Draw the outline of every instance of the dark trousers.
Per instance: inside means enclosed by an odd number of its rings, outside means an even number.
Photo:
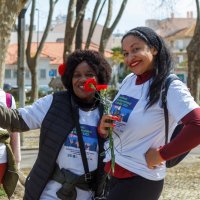
[[[111,178],[110,183],[110,189],[109,194],[107,200],[158,200],[161,194],[163,188],[164,180],[156,181],[152,181],[139,176],[133,176],[135,177],[123,179]]]

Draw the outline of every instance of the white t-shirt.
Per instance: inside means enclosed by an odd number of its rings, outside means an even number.
[[[97,133],[97,125],[100,117],[98,107],[94,110],[86,112],[79,109],[79,120],[81,129],[83,136],[83,140],[85,144],[86,154],[88,162],[89,170],[92,171],[97,169],[98,157],[98,150],[99,152]],[[59,153],[56,161],[60,169],[64,168],[78,175],[81,175],[85,173],[84,170],[80,150],[78,147],[78,141],[76,131],[74,128],[71,133],[66,133],[67,137]],[[24,120],[27,124],[30,129],[40,128],[42,122],[51,105],[53,97],[51,94],[47,96],[36,101],[33,105],[23,108],[19,108],[19,112]],[[56,193],[60,189],[62,185],[55,181],[51,180],[47,184],[41,195],[40,200],[53,200],[58,199]],[[76,188],[77,192],[77,200],[91,200],[92,196],[93,195],[91,191],[86,191]]]
[[[135,85],[136,77],[134,74],[130,74],[124,80],[118,93],[113,102],[111,110],[111,114],[121,116],[122,120],[121,122],[116,122],[113,135],[115,150],[115,162],[126,169],[150,180],[160,180],[165,177],[166,169],[165,165],[162,165],[153,170],[148,168],[145,159],[145,154],[150,147],[157,148],[164,145],[165,135],[165,130],[164,111],[161,107],[161,100],[146,110],[145,107],[148,101],[146,97],[151,80],[148,81],[140,85]],[[169,112],[169,139],[178,122],[187,114],[195,108],[199,107],[196,103],[185,85],[180,81],[176,80],[171,83],[167,95],[167,105]],[[105,161],[106,162],[110,160],[110,151],[107,151]],[[105,144],[105,149],[108,149],[108,140]]]
[[[6,163],[7,161],[7,155],[6,148],[5,144],[1,143],[0,144],[0,163]],[[0,91],[0,105],[5,106],[7,107],[6,100],[6,94],[1,88]],[[12,109],[16,108],[15,100],[14,99],[12,95],[12,103],[11,108],[14,108]],[[7,130],[0,128],[0,131],[7,132]]]
[[[80,116],[80,125],[83,136],[83,138],[85,145],[87,159],[90,171],[97,169],[98,153],[98,142],[96,129],[97,125],[97,123],[99,120],[99,113],[97,108],[93,111],[85,112],[81,110],[79,110]],[[78,140],[77,135],[75,130],[73,130],[69,135],[62,147],[59,154],[57,159],[57,163],[61,169],[62,168],[67,169],[76,174],[80,175],[84,174],[84,170],[81,156],[80,151],[78,147]],[[63,186],[55,181],[49,181],[44,190],[41,196],[41,200],[50,200],[57,199],[57,197],[56,192]],[[90,191],[84,191],[77,188],[76,189],[78,194],[77,196],[77,200],[90,200],[92,196],[92,192]]]

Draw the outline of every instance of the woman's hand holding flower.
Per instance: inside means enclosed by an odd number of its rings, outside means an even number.
[[[116,125],[113,123],[114,121],[115,120],[119,121],[119,117],[111,115],[103,115],[101,121],[100,120],[99,130],[100,134],[105,138],[107,138],[109,134],[109,128],[112,128]]]

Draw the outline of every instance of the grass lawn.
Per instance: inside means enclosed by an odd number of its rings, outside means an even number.
[[[1,198],[1,197],[5,197],[6,195],[1,185],[0,187],[0,200]]]

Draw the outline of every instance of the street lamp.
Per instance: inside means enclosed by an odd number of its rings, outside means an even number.
[[[37,48],[38,50],[39,42],[39,9],[38,8],[34,9],[37,11]]]

